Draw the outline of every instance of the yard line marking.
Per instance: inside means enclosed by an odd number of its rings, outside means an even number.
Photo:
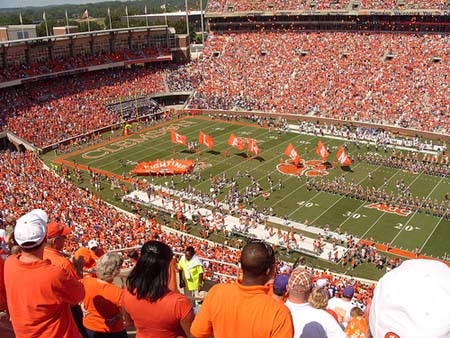
[[[274,206],[278,204],[289,196],[293,193],[296,192],[302,187],[306,185],[306,181],[305,183],[301,185],[295,190],[290,194],[281,199],[274,204],[272,205]],[[303,204],[304,205],[309,202],[320,194],[324,192],[323,191],[319,191],[313,196],[309,199]],[[289,217],[291,216],[303,207],[304,206],[300,206],[291,212],[288,216]],[[357,168],[358,166],[362,164],[362,162],[358,162],[353,168]],[[355,152],[357,150],[355,149],[354,151],[349,154],[351,154]],[[343,174],[345,175],[349,172],[347,172]]]
[[[343,195],[329,207],[312,221],[311,224],[313,224],[321,217],[326,213],[339,202],[344,198],[347,198],[347,196]],[[367,176],[361,179],[357,184],[359,184],[366,180],[368,178],[368,174]],[[377,171],[381,166],[380,164],[373,172]],[[322,191],[318,192],[321,193]]]
[[[378,222],[380,219],[386,215],[386,213],[382,212],[382,213],[376,220],[367,230],[360,238],[362,239],[366,238],[365,237]],[[407,188],[409,189],[412,185],[421,175],[422,174],[420,174],[409,184]],[[399,170],[396,172],[400,172]]]
[[[353,214],[357,212],[357,211],[363,207],[368,203],[367,201],[363,201],[363,202],[360,207],[359,207],[351,213]],[[383,182],[381,186],[383,186],[399,173],[399,171],[396,171],[394,175],[393,175],[385,182]],[[347,216],[347,218],[338,226],[340,227],[346,223],[350,218],[351,220],[351,216]]]
[[[420,247],[419,252],[422,252],[423,249],[434,233],[444,218],[444,216],[442,216],[439,221],[436,225],[433,230],[427,238],[422,246]]]
[[[410,222],[418,212],[419,211],[415,211],[413,214],[400,230],[396,236],[391,240],[391,244],[395,241],[403,230]],[[426,199],[430,198],[429,197],[440,184],[444,178],[443,176],[440,181],[435,186],[431,192],[424,198]],[[440,223],[439,221],[438,224]]]

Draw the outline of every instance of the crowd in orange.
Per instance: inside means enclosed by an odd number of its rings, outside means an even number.
[[[449,133],[450,99],[448,81],[441,75],[450,73],[450,37],[438,35],[411,35],[340,33],[258,32],[254,33],[233,33],[211,34],[208,39],[197,71],[201,74],[202,80],[190,105],[191,108],[210,109],[237,109],[310,115],[398,126],[442,133]]]
[[[2,169],[0,173],[2,184],[0,191],[0,208],[1,212],[0,223],[4,226],[6,215],[11,214],[17,218],[34,208],[40,208],[48,212],[50,220],[63,223],[70,227],[72,231],[66,242],[66,251],[71,254],[81,247],[87,247],[89,240],[94,239],[98,241],[105,252],[112,250],[140,246],[146,241],[156,238],[165,242],[173,248],[174,252],[182,253],[188,245],[195,247],[202,257],[232,263],[238,262],[238,252],[218,244],[213,244],[209,241],[163,231],[161,225],[154,220],[147,222],[144,218],[130,216],[117,210],[94,195],[76,187],[70,182],[57,176],[51,171],[44,169],[42,162],[34,153],[1,152],[0,157],[0,165]],[[231,266],[210,263],[209,267],[210,271],[226,274],[236,275],[237,271]],[[211,272],[208,276],[213,279]]]
[[[48,146],[64,139],[81,135],[116,123],[120,123],[122,118],[119,111],[114,113],[107,111],[106,106],[107,102],[132,99],[137,95],[146,95],[166,91],[161,73],[154,69],[149,68],[145,69],[113,70],[91,73],[84,73],[78,77],[60,78],[56,85],[54,80],[42,81],[39,85],[33,84],[23,86],[19,88],[11,88],[2,90],[0,97],[0,123],[3,128],[7,128],[19,136],[38,147]]]
[[[339,33],[259,32],[255,33],[210,34],[200,61],[183,66],[172,66],[162,70],[152,68],[111,70],[85,73],[75,77],[59,79],[57,84],[52,80],[2,90],[0,97],[0,128],[8,129],[38,147],[47,146],[67,138],[83,135],[97,129],[121,122],[120,112],[108,113],[105,106],[109,102],[159,92],[197,90],[189,107],[204,109],[235,109],[302,114],[398,126],[445,134],[450,131],[450,91],[444,74],[450,73],[449,36]]]
[[[258,11],[270,11],[268,12],[288,10],[286,11],[311,10],[315,9],[319,10],[351,9],[351,1],[347,0],[331,0],[312,2],[305,0],[298,1],[286,0],[241,1],[233,0],[216,0],[212,1],[208,1],[207,12],[235,12]],[[414,0],[406,1],[401,4],[395,0],[382,1],[380,0],[361,0],[360,9],[376,9],[393,10],[416,9],[444,9],[448,8],[445,1],[437,0],[428,1],[418,0]]]
[[[60,57],[40,63],[32,63],[28,65],[24,64],[18,65],[10,65],[0,68],[0,82],[4,82],[36,76],[43,75],[65,71],[80,69],[98,65],[130,60],[142,59],[146,59],[157,56],[171,54],[167,49],[147,48],[143,48],[142,50],[134,52],[126,49],[113,52],[108,54],[104,53],[99,53],[91,55],[76,55],[72,57]]]
[[[157,238],[171,246],[174,252],[182,254],[187,246],[193,246],[201,257],[221,262],[236,264],[239,260],[239,251],[220,244],[214,244],[207,240],[185,235],[180,232],[166,232],[156,220],[151,219],[146,222],[145,218],[131,216],[119,211],[92,194],[75,186],[70,182],[57,176],[52,171],[45,169],[38,156],[32,153],[2,152],[0,156],[0,164],[2,168],[0,176],[3,183],[0,190],[0,224],[6,225],[6,215],[11,214],[17,218],[34,208],[40,208],[48,212],[50,222],[55,221],[60,222],[71,228],[72,232],[67,238],[65,251],[70,254],[74,254],[79,248],[88,246],[88,242],[93,239],[99,242],[104,252],[138,246],[151,239]],[[230,281],[231,279],[221,275],[237,276],[237,272],[234,266],[225,264],[208,262],[206,276],[209,280],[218,281]],[[328,278],[330,282],[338,285],[348,282],[335,276]],[[278,270],[285,272],[289,270],[289,266],[280,263]],[[321,274],[317,273],[317,278],[325,278]]]

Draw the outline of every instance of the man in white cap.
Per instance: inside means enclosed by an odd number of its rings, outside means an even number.
[[[403,262],[400,266],[385,274],[376,286],[369,314],[369,325],[373,338],[450,338],[450,268],[445,264],[436,260],[413,259]]]
[[[74,259],[77,260],[83,257],[84,262],[83,269],[83,276],[92,276],[96,265],[96,262],[104,253],[100,246],[99,242],[94,239],[88,240],[88,248],[82,247],[77,250],[74,254]]]
[[[8,308],[15,333],[17,337],[43,337],[76,338],[81,337],[70,311],[70,306],[75,305],[83,299],[85,293],[83,286],[77,279],[62,268],[52,265],[50,261],[43,259],[44,248],[47,240],[47,214],[41,210],[34,210],[18,219],[14,232],[15,240],[22,250],[20,254],[10,256],[5,263],[5,285]]]

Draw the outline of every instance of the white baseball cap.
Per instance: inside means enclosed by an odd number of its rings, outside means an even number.
[[[435,260],[413,259],[402,263],[400,267],[394,269],[383,276],[376,287],[370,309],[369,322],[370,329],[374,338],[388,338],[392,337],[407,338],[450,338],[450,267],[443,263]]]
[[[35,209],[30,212],[31,213],[38,216],[39,217],[46,223],[48,223],[48,216],[46,212],[44,210],[40,209]]]
[[[96,239],[91,239],[88,243],[88,248],[91,249],[95,247],[99,247],[99,245],[98,241],[94,240]]]
[[[47,226],[46,226],[48,218],[46,212],[40,209],[36,209],[19,218],[16,223],[14,230],[14,236],[15,240],[20,247],[27,248],[32,248],[37,246],[41,244],[46,237],[47,230]]]

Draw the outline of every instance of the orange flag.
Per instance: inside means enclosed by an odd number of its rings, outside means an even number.
[[[317,146],[316,153],[320,156],[322,157],[323,161],[327,161],[326,160],[329,155],[329,153],[326,147],[322,142],[323,141],[319,141]]]
[[[252,139],[248,139],[248,151],[252,152],[253,153],[257,156],[259,156],[261,152],[261,149],[257,146],[256,141],[257,140]]]
[[[296,150],[293,146],[292,144],[289,144],[285,150],[284,153],[285,154],[289,157],[294,161],[295,165],[299,165],[298,164],[300,160],[300,156]]]
[[[344,148],[345,147],[341,146],[336,155],[336,157],[339,163],[344,166],[348,166],[351,165],[352,161],[345,152]]]
[[[229,138],[228,143],[229,145],[238,149],[242,151],[245,147],[245,142],[241,139],[238,138],[232,133]]]
[[[212,149],[214,145],[214,141],[212,137],[206,134],[201,131],[200,130],[199,137],[199,144],[203,144],[209,148],[210,149]]]
[[[172,130],[171,133],[171,139],[172,143],[181,144],[187,145],[187,137],[179,134],[176,132]]]

